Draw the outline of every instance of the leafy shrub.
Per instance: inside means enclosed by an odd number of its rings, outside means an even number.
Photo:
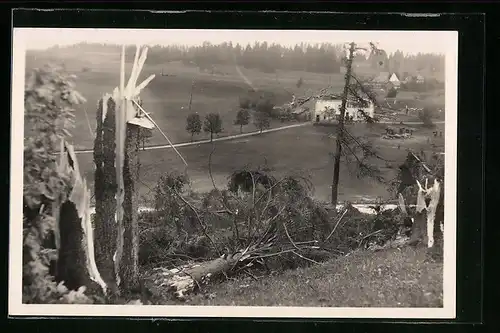
[[[60,67],[46,66],[42,68],[33,70],[26,81],[24,102],[26,127],[24,145],[23,204],[23,303],[92,302],[83,293],[83,288],[77,294],[69,292],[61,283],[57,284],[49,266],[57,260],[55,245],[50,239],[49,235],[53,236],[57,211],[53,211],[53,203],[64,200],[69,188],[69,182],[68,175],[59,170],[56,164],[57,150],[61,145],[61,141],[70,135],[69,129],[73,127],[74,105],[79,104],[85,100],[75,89],[74,76],[68,75]]]
[[[255,113],[254,120],[254,124],[261,133],[264,129],[268,129],[270,126],[270,117],[268,113],[259,111]]]
[[[217,113],[209,113],[211,114],[206,115],[205,120],[203,125],[203,129],[206,133],[210,133],[210,141],[214,140],[213,139],[213,135],[222,132],[222,120],[221,116]]]
[[[431,109],[425,106],[423,110],[419,112],[419,118],[423,123],[425,127],[433,128],[435,125],[432,120],[433,116],[433,113]]]
[[[392,87],[391,87],[389,91],[387,93],[386,97],[389,98],[395,98],[397,96],[398,90],[396,88]]]
[[[239,100],[239,105],[241,109],[250,109],[251,107],[251,99],[248,97],[240,97]]]
[[[238,111],[234,124],[240,126],[240,133],[242,133],[242,127],[249,124],[250,116],[248,109],[245,109],[243,108]]]
[[[188,131],[191,135],[191,142],[193,139],[194,134],[200,134],[201,132],[202,126],[202,122],[199,114],[197,113],[192,113],[187,116],[186,123],[186,131]]]
[[[275,105],[270,97],[261,97],[257,103],[256,106],[256,111],[264,113],[268,115],[272,115],[271,114]]]

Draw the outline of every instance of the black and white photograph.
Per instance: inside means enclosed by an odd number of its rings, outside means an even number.
[[[227,30],[68,28],[14,28],[11,128],[9,315],[65,316],[384,318],[456,318],[456,194],[458,33],[454,31],[300,30]]]

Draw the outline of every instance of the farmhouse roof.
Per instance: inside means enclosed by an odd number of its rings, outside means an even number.
[[[395,73],[393,73],[390,78],[389,81],[395,83],[399,83],[400,81]]]

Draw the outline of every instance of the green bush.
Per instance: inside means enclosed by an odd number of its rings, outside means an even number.
[[[386,98],[395,98],[397,96],[398,90],[396,88],[392,87],[387,93]]]
[[[50,268],[57,259],[57,251],[54,243],[49,239],[54,237],[55,218],[59,211],[52,211],[53,204],[57,201],[64,201],[70,188],[68,175],[59,170],[56,164],[57,153],[61,146],[61,141],[70,135],[69,130],[73,127],[74,111],[74,106],[85,100],[75,89],[74,77],[65,73],[61,67],[46,66],[32,71],[26,81],[24,102],[25,124],[23,190],[23,264],[22,297],[23,303],[92,303],[91,299],[84,295],[84,288],[77,291],[70,291],[61,283],[57,283]]]
[[[249,109],[253,106],[251,104],[251,100],[250,98],[245,96],[246,97],[240,97],[239,100],[239,105],[241,109]]]
[[[435,125],[432,120],[434,113],[429,107],[424,107],[422,111],[419,112],[419,118],[423,123],[425,127],[433,128]]]
[[[261,97],[257,103],[256,106],[256,111],[264,113],[270,116],[272,113],[273,109],[275,105],[271,99],[272,98],[266,97],[268,98],[262,97]]]

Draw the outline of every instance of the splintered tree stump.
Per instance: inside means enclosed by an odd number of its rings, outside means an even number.
[[[71,290],[77,290],[80,286],[92,287],[96,288],[87,271],[87,260],[85,252],[82,246],[85,235],[82,226],[75,204],[69,201],[67,201],[61,205],[60,212],[60,236],[61,234],[56,279],[59,282],[64,281],[64,285]]]
[[[72,183],[69,195],[61,205],[59,211],[59,241],[58,260],[56,278],[59,282],[64,281],[64,285],[69,289],[77,289],[83,286],[94,291],[101,291],[106,294],[107,286],[101,277],[95,261],[93,228],[90,218],[90,193],[87,188],[85,180],[81,177],[76,157],[72,146],[66,144],[61,152],[61,157],[58,168],[69,175]]]
[[[113,257],[116,249],[117,231],[117,227],[115,219],[116,207],[116,202],[115,195],[117,190],[115,160],[115,127],[116,105],[112,97],[100,99],[97,114],[97,120],[96,137],[94,145],[95,179],[94,189],[96,206],[95,211],[95,219],[94,223],[95,233],[96,262],[104,280],[108,284],[112,290],[116,291],[116,275]]]
[[[169,299],[173,298],[179,300],[185,300],[187,295],[198,290],[198,288],[223,275],[229,273],[231,269],[235,266],[242,257],[241,252],[231,256],[218,258],[210,261],[194,264],[186,265],[172,269],[160,268],[156,268],[149,276],[145,277],[144,285],[154,297],[165,299]]]
[[[127,124],[125,148],[124,168],[123,173],[125,193],[123,206],[124,210],[123,224],[124,226],[124,245],[122,261],[120,267],[120,275],[122,279],[124,289],[135,289],[138,285],[138,263],[139,243],[138,220],[138,190],[136,184],[139,177],[139,173],[140,127],[135,125]]]

